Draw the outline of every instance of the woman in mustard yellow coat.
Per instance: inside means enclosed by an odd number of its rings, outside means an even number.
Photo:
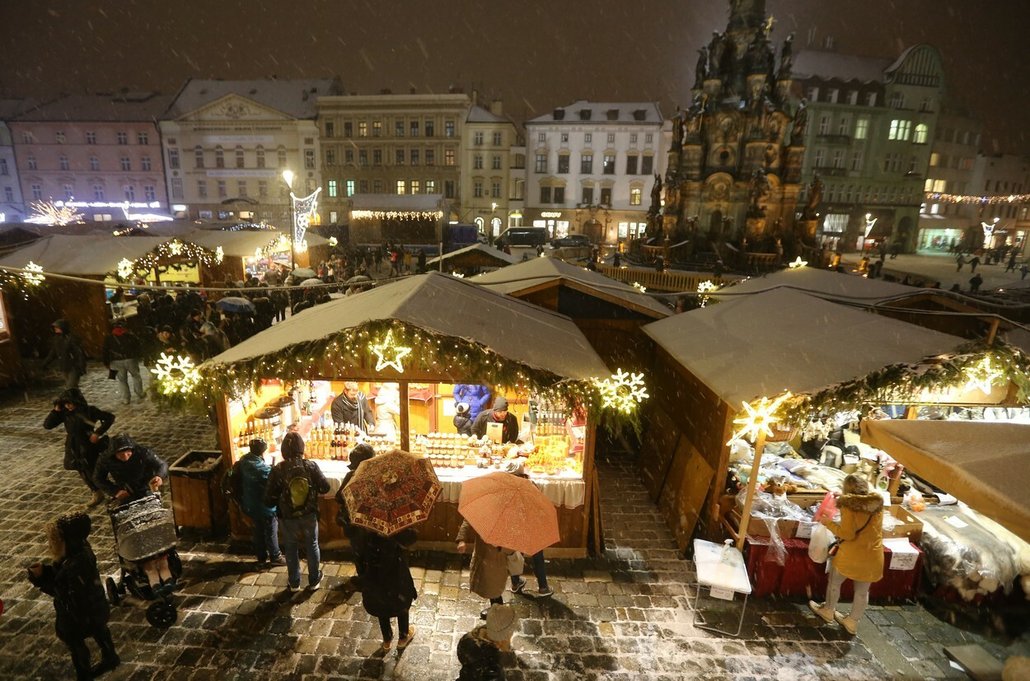
[[[882,530],[883,499],[877,492],[871,492],[867,480],[851,473],[845,479],[837,502],[841,517],[839,522],[824,518],[820,522],[834,533],[839,542],[836,554],[830,560],[830,571],[825,604],[809,601],[809,607],[828,624],[835,620],[851,634],[856,634],[858,622],[861,618],[868,603],[870,584],[882,579],[884,564]],[[842,584],[847,579],[854,581],[854,598],[850,613],[846,616],[836,610]]]

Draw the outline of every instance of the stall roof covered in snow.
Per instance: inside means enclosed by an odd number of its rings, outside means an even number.
[[[461,262],[466,260],[475,263],[473,266],[488,267],[502,267],[519,262],[519,258],[505,253],[498,249],[479,242],[447,253],[441,256],[435,257],[427,261],[427,268],[442,261],[447,262],[452,262],[459,266]]]
[[[377,320],[395,320],[441,336],[459,338],[482,345],[511,361],[571,379],[586,380],[610,373],[582,333],[567,317],[488,290],[452,276],[434,272],[410,277],[358,294],[315,306],[261,332],[208,361],[208,365],[229,364],[279,353],[299,344],[332,337],[338,333]]]
[[[802,267],[795,269],[785,269],[760,277],[752,277],[722,289],[711,295],[723,301],[735,298],[734,294],[753,293],[780,288],[784,288],[806,292],[828,299],[838,298],[843,302],[874,304],[888,299],[925,294],[928,289],[921,288],[822,269],[809,267]],[[720,293],[725,294],[720,298]]]
[[[629,285],[612,279],[600,273],[577,266],[556,258],[536,257],[500,270],[476,276],[471,281],[499,292],[515,296],[528,291],[551,285],[564,285],[654,318],[663,318],[672,313],[670,309]]]
[[[67,235],[58,234],[45,237],[0,258],[0,265],[23,268],[30,261],[42,267],[44,275],[48,272],[70,275],[103,275],[117,271],[118,264],[123,258],[133,261],[143,256],[169,239],[162,237],[141,236],[137,237],[114,237],[109,234]]]
[[[1025,500],[1030,485],[1030,425],[1006,423],[926,420],[863,420],[862,425],[862,440],[887,452],[899,462],[930,483],[962,500],[970,506],[1004,526],[1024,540],[1030,542],[1030,507]]]
[[[952,351],[965,342],[961,338],[826,301],[802,292],[779,289],[729,300],[648,324],[642,328],[654,341],[726,402],[735,406],[762,396],[774,396],[785,390],[804,394],[865,375],[894,363],[917,362],[927,356]]]
[[[352,210],[368,210],[404,212],[409,211],[425,211],[434,212],[441,211],[444,202],[442,194],[410,194],[406,195],[392,194],[354,194],[350,199]]]

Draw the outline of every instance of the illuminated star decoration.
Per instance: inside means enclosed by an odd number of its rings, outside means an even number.
[[[183,244],[177,240],[174,240],[169,243],[168,248],[169,251],[172,256],[179,256],[182,251]]]
[[[633,282],[632,284],[634,288],[635,288],[641,293],[646,293],[646,287],[643,285],[637,282]]]
[[[117,268],[117,274],[122,279],[126,279],[130,277],[134,271],[134,267],[132,262],[125,258],[124,258],[119,261]]]
[[[162,352],[160,358],[151,370],[155,375],[155,379],[160,393],[166,395],[180,394],[185,395],[191,393],[200,381],[200,375],[191,358],[187,356],[173,356]]]
[[[801,256],[797,256],[796,260],[789,263],[788,267],[791,269],[796,269],[801,268],[807,266],[808,262],[804,260],[802,260]]]
[[[219,264],[223,261],[224,257],[224,251],[222,246],[217,246],[215,250],[215,262]]]
[[[338,244],[338,240],[336,237],[332,236],[328,240],[330,247],[336,247]]]
[[[39,265],[31,261],[24,267],[25,271],[22,276],[27,286],[36,286],[44,282],[45,278],[42,274],[43,268]]]
[[[966,368],[965,373],[967,381],[963,389],[967,391],[977,388],[986,395],[990,394],[996,380],[1003,377],[1003,372],[995,368],[989,356],[985,356],[979,362],[972,366]]]
[[[743,427],[732,436],[731,441],[744,438],[754,443],[761,432],[767,437],[774,435],[770,427],[777,422],[776,412],[783,402],[791,396],[789,391],[772,400],[764,396],[754,404],[743,402],[745,414],[737,418],[733,422]]]
[[[382,371],[386,366],[391,366],[398,372],[403,374],[403,370],[402,359],[412,352],[412,348],[403,346],[397,345],[392,336],[392,330],[390,330],[380,343],[372,344],[370,350],[377,358],[376,371]],[[389,355],[390,359],[386,359]]]
[[[709,299],[709,296],[703,294],[716,290],[717,286],[710,280],[707,280],[699,283],[697,290],[700,295],[700,307],[705,307]]]
[[[642,373],[630,373],[619,369],[610,378],[593,380],[600,394],[603,408],[612,408],[627,414],[632,413],[640,402],[649,397],[647,392]]]

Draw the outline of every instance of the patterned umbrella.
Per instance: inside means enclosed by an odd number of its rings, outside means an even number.
[[[434,469],[429,459],[414,456],[401,450],[395,450],[362,462],[344,490],[343,494],[352,522],[386,536],[394,534],[412,525],[426,520],[442,488]]]
[[[520,551],[525,554],[531,555],[560,541],[556,507],[529,479],[503,472],[495,472],[463,482],[459,499],[459,512],[470,524],[483,540],[492,545]]]

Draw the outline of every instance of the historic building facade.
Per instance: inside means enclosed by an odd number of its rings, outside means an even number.
[[[659,107],[653,102],[602,103],[579,101],[526,122],[526,165],[525,226],[547,227],[549,239],[570,234],[586,234],[593,243],[614,244],[644,235],[647,230],[647,214],[652,192],[664,169],[664,158],[660,155],[663,120]]]
[[[697,235],[712,242],[742,239],[764,241],[792,232],[799,193],[807,111],[792,104],[792,35],[783,42],[777,61],[769,37],[772,23],[765,13],[765,0],[732,0],[726,31],[714,33],[710,43],[700,50],[690,108],[674,115],[664,186],[662,221],[666,234],[674,239]]]
[[[339,83],[331,79],[307,80],[204,80],[192,79],[183,86],[160,125],[169,198],[178,216],[197,219],[265,221],[280,226],[291,224],[290,190],[282,176],[284,169],[294,173],[292,191],[300,198],[322,186],[316,102],[320,96],[339,93]]]
[[[477,224],[481,233],[494,238],[505,228],[513,225],[513,221],[521,216],[524,208],[525,154],[511,151],[523,147],[518,127],[504,115],[501,100],[494,100],[488,109],[473,103],[466,118],[460,164],[460,222]]]
[[[27,207],[22,197],[12,136],[7,122],[27,107],[27,101],[18,99],[0,100],[0,223],[7,222],[19,222],[29,215]]]
[[[916,249],[920,208],[944,91],[944,77],[939,52],[930,45],[914,45],[892,61],[821,51],[807,50],[799,52],[794,62],[794,92],[806,104],[808,115],[802,182],[805,188],[803,199],[812,204],[811,186],[819,196],[816,220],[818,240],[831,248],[846,251],[861,250],[876,241],[891,244],[906,252]]]
[[[151,213],[168,215],[169,205],[165,185],[158,121],[170,104],[171,97],[148,92],[127,92],[114,95],[69,95],[26,109],[8,122],[25,212],[31,218],[33,202],[70,204],[87,221],[124,220],[134,215]]]

